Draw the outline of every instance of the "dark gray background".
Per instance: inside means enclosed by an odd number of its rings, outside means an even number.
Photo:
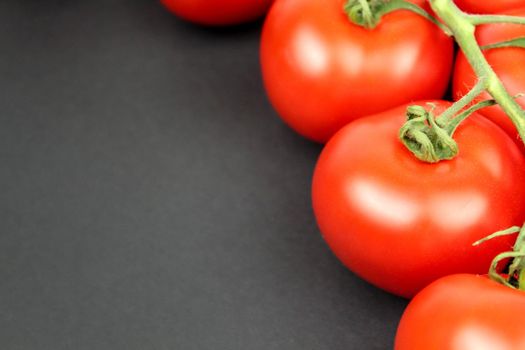
[[[152,0],[0,0],[0,347],[7,350],[121,349],[391,349],[396,326],[406,302],[373,288],[342,267],[324,244],[315,225],[309,195],[311,175],[321,147],[300,138],[282,124],[265,98],[258,65],[258,41],[261,23],[221,30],[205,29],[181,22]]]

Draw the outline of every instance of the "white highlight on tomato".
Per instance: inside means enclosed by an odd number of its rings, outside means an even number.
[[[422,59],[423,54],[417,47],[407,46],[405,47],[401,47],[398,49],[402,52],[399,54],[390,54],[394,57],[398,58],[396,62],[392,72],[398,77],[404,77],[415,69],[415,66],[417,69],[417,62]]]
[[[363,66],[367,64],[365,61],[365,54],[362,49],[359,45],[354,45],[350,42],[342,42],[337,48],[340,53],[337,57],[339,60],[338,65],[344,70],[351,76],[357,76],[363,70]],[[348,62],[352,62],[352,64],[348,64]]]
[[[362,209],[361,215],[375,217],[380,217],[384,219],[384,223],[388,226],[405,225],[409,225],[419,217],[421,210],[408,196],[400,192],[393,191],[385,186],[371,181],[367,179],[361,179],[351,182],[346,190],[350,192],[348,198],[352,198],[357,204],[351,207]]]
[[[444,192],[435,196],[429,204],[428,209],[433,221],[437,226],[442,226],[445,231],[456,230],[463,230],[480,221],[480,217],[491,214],[488,211],[489,207],[486,199],[479,194],[471,191],[466,190],[464,193],[448,193]]]
[[[478,325],[473,325],[470,327],[463,328],[456,336],[453,341],[453,349],[456,350],[518,350],[516,349],[511,349],[505,345],[505,341],[496,335],[493,330],[485,329]]]
[[[305,73],[314,76],[319,75],[326,71],[328,68],[329,59],[327,49],[318,35],[315,30],[307,26],[301,28],[296,32],[297,37],[294,41],[293,39],[294,45],[292,53],[294,56],[291,61],[299,65],[299,69]]]
[[[455,230],[463,230],[478,222],[482,216],[488,215],[489,206],[485,198],[477,193],[467,190],[461,193],[448,193],[444,192],[427,198],[428,205],[420,206],[416,203],[421,203],[421,198],[413,201],[412,195],[396,191],[380,183],[367,179],[357,179],[347,185],[348,198],[356,203],[351,203],[349,207],[360,209],[360,215],[371,217],[379,217],[383,219],[386,225],[409,225],[423,215],[446,231]]]

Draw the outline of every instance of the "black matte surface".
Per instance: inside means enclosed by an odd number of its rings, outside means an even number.
[[[264,96],[258,65],[258,40],[260,23],[219,31],[196,27],[177,20],[152,0],[0,0],[0,348],[8,350],[29,349],[50,350],[255,349],[391,349],[396,326],[406,302],[367,285],[341,266],[322,241],[314,220],[309,197],[310,178],[320,147],[298,137],[280,122]]]

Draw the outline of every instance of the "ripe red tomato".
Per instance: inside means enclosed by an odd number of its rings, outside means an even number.
[[[471,13],[484,14],[497,13],[505,11],[522,7],[525,7],[525,0],[499,0],[495,1],[479,0],[454,0],[455,4],[464,11]]]
[[[171,11],[177,15],[189,21],[200,24],[221,26],[226,25],[234,25],[254,20],[262,16],[269,8],[273,0],[161,0],[162,3]]]
[[[483,273],[487,271],[493,256],[511,247],[512,239],[508,237],[498,238],[482,246],[472,247],[474,242],[496,231],[525,222],[525,157],[508,136],[497,126],[483,117],[473,114],[457,130],[454,137],[459,147],[459,155],[453,160],[431,164],[418,161],[398,139],[398,132],[405,120],[406,107],[402,106],[373,116],[358,119],[342,129],[328,142],[317,163],[312,186],[313,205],[317,221],[324,238],[337,257],[351,270],[369,282],[389,292],[406,297],[410,297],[434,280],[453,273]],[[447,102],[438,102],[438,112],[448,106]]]
[[[383,17],[382,22],[373,30],[368,30],[351,23],[343,10],[344,0],[277,0],[271,8],[264,25],[261,43],[261,61],[264,83],[270,100],[284,121],[302,135],[318,142],[325,142],[340,128],[356,118],[382,111],[413,100],[429,98],[441,98],[447,86],[452,68],[453,48],[451,39],[445,36],[438,27],[418,15],[404,10],[394,12]],[[424,0],[414,2],[424,5]]]
[[[525,292],[509,288],[499,284],[483,276],[465,275],[453,275],[440,279],[426,288],[413,299],[406,310],[399,324],[395,344],[395,350],[512,350],[525,349],[525,333],[522,328],[525,323]]]
[[[505,86],[512,95],[525,92],[525,53],[525,49],[521,48],[497,48],[499,49],[486,50],[484,54],[487,60],[501,79]],[[480,26],[476,33],[478,41],[481,45],[487,45],[512,39],[525,36],[525,26],[506,24],[492,24]],[[454,74],[453,83],[453,93],[456,100],[460,98],[467,93],[477,83],[477,78],[464,55],[460,52],[457,57]],[[522,142],[514,125],[502,109],[498,106],[481,109],[479,113],[485,116],[500,126],[519,143],[522,148],[524,147]],[[525,8],[508,13],[514,15],[525,16]],[[492,98],[488,93],[482,93],[476,101],[484,100]],[[525,97],[522,97],[516,100],[525,109]]]

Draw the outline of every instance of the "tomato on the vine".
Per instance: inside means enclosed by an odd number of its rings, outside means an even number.
[[[405,10],[398,10],[384,16],[376,28],[369,30],[351,23],[343,9],[345,0],[276,0],[265,21],[261,42],[261,61],[264,83],[270,100],[283,120],[299,133],[308,138],[318,142],[325,142],[339,129],[356,118],[375,113],[418,99],[441,98],[447,86],[452,68],[453,52],[452,40],[444,34],[435,24],[412,12]],[[413,1],[425,7],[425,0]]]
[[[484,54],[488,62],[502,81],[509,93],[516,94],[525,92],[525,48],[496,48],[494,49],[485,50]],[[525,26],[521,25],[505,24],[491,24],[481,26],[477,29],[476,36],[480,45],[487,45],[505,41],[525,36]],[[460,52],[457,57],[454,73],[453,84],[453,90],[454,98],[458,99],[467,93],[476,83],[478,79],[469,64],[464,55]],[[516,129],[512,122],[499,105],[480,110],[479,113],[485,116],[497,124],[501,127],[518,142],[523,146]],[[506,13],[512,15],[525,16],[525,8]],[[489,94],[484,92],[477,99],[477,101],[491,98]],[[525,109],[525,96],[517,99],[518,103]]]
[[[337,257],[351,270],[374,285],[400,296],[409,297],[439,277],[455,273],[483,273],[487,271],[493,256],[511,246],[511,237],[501,237],[479,247],[471,246],[474,242],[493,232],[525,222],[525,157],[504,131],[480,115],[473,114],[459,126],[454,135],[460,153],[452,160],[431,164],[417,160],[398,139],[399,130],[405,120],[406,107],[402,106],[373,116],[358,119],[342,129],[328,142],[317,163],[313,180],[312,192],[314,212],[323,237]],[[438,114],[450,104],[446,102],[436,102]]]
[[[233,25],[251,21],[256,19],[264,15],[274,0],[160,0],[172,12],[184,19],[199,24],[216,26]]]
[[[461,9],[469,13],[478,14],[487,14],[503,12],[505,11],[522,7],[525,8],[525,0],[499,0],[495,1],[481,0],[454,0],[454,3]]]
[[[395,344],[395,350],[512,350],[525,349],[525,333],[522,328],[525,323],[525,292],[513,289],[497,283],[484,276],[479,276],[462,274],[445,277],[431,284],[417,295],[408,306],[399,324]]]

